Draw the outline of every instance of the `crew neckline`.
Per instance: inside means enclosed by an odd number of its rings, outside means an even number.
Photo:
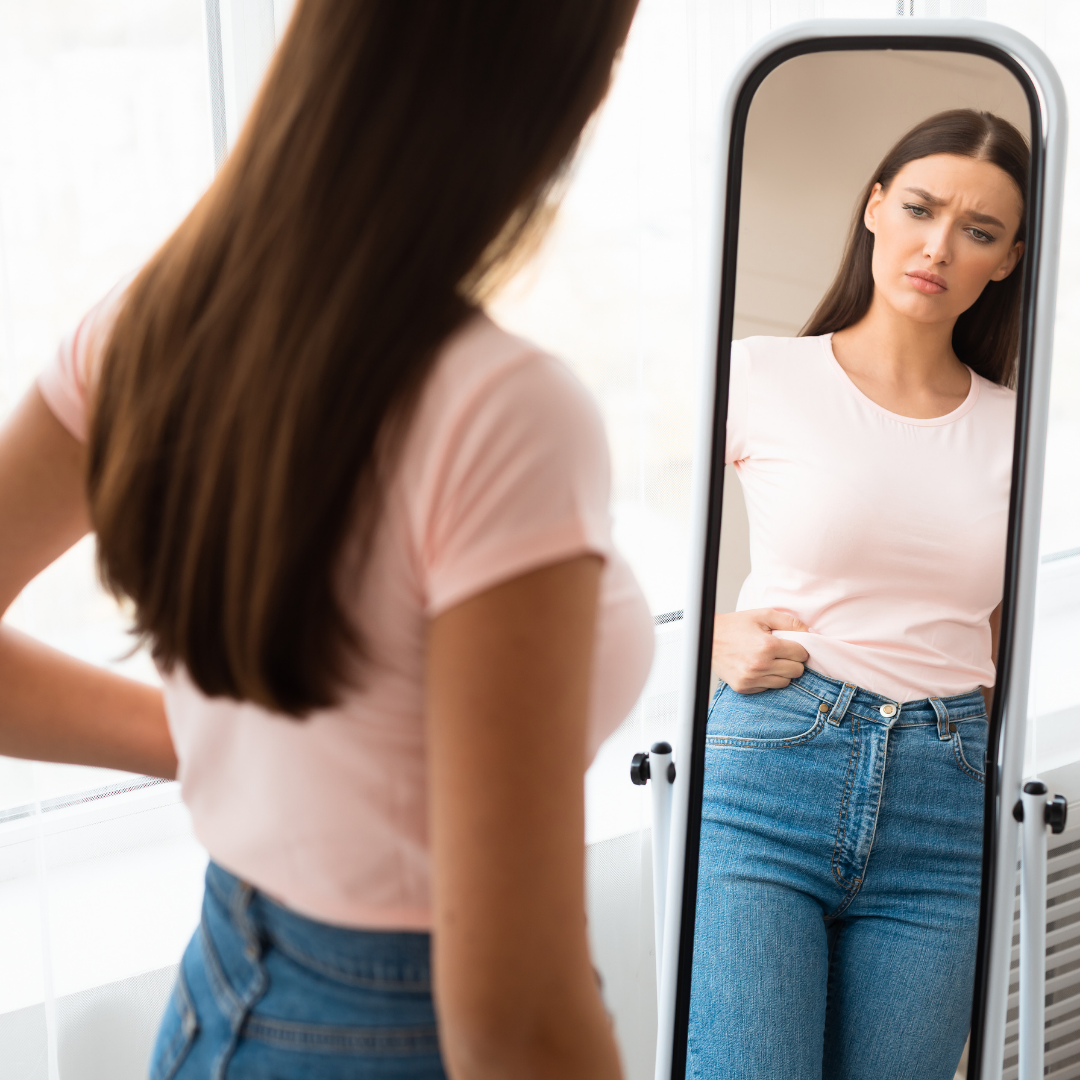
[[[968,393],[965,399],[957,408],[946,414],[930,418],[914,418],[895,413],[878,404],[862,392],[839,363],[832,348],[832,332],[820,337],[827,363],[841,380],[860,401],[880,414],[896,422],[917,427],[937,427],[951,424],[965,416],[975,405],[979,396],[979,377],[968,365],[964,365],[970,373],[970,384]]]

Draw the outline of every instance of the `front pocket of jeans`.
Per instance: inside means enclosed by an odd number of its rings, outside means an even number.
[[[952,745],[956,761],[961,770],[981,782],[985,782],[985,765],[988,723],[986,719],[981,718],[958,723],[952,737]]]
[[[177,982],[160,1026],[151,1064],[150,1080],[172,1080],[189,1052],[198,1032],[197,1015],[185,982],[182,965],[177,976]]]
[[[791,685],[782,689],[764,691],[751,695],[739,695],[726,685],[713,701],[707,728],[706,745],[712,748],[750,749],[780,749],[804,745],[822,733],[830,710],[819,708],[824,702],[797,686]]]

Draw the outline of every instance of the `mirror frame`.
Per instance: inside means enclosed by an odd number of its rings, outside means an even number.
[[[698,628],[696,648],[688,648],[681,695],[676,751],[681,758],[674,791],[662,971],[658,995],[656,1080],[683,1080],[685,1073],[712,636],[720,537],[729,360],[733,326],[743,143],[750,103],[766,76],[785,61],[807,53],[874,49],[961,52],[984,56],[1009,69],[1025,91],[1031,114],[1031,192],[1027,209],[1028,242],[1018,372],[1016,423],[997,684],[990,720],[987,755],[982,882],[968,1074],[972,1080],[1001,1080],[1019,833],[1011,811],[1020,794],[1025,742],[1061,214],[1067,127],[1064,90],[1050,61],[1032,42],[1009,28],[980,20],[899,19],[817,20],[789,26],[763,39],[744,59],[728,86],[721,117],[714,188],[719,197],[709,232],[713,249],[705,355],[699,384],[702,396],[693,482],[695,508],[686,625]]]

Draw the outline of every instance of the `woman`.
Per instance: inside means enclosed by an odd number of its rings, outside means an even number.
[[[1017,129],[993,115],[960,109],[931,117],[906,134],[887,155],[864,192],[837,278],[799,339],[753,338],[733,344],[726,458],[739,471],[750,522],[752,565],[735,613],[716,618],[713,663],[721,679],[708,720],[689,1052],[694,1077],[949,1078],[957,1067],[969,1025],[980,891],[986,701],[993,683],[998,609],[1002,596],[1015,403],[1011,383],[1017,354],[1028,150]]]
[[[585,124],[603,97],[635,7],[633,0],[467,0],[417,6],[390,0],[301,0],[241,138],[206,196],[138,276],[91,311],[0,435],[0,560],[3,602],[89,528],[96,532],[103,580],[130,604],[163,676],[164,696],[0,630],[0,752],[179,776],[197,834],[211,854],[202,924],[185,955],[154,1053],[153,1077],[443,1077],[544,1077],[617,1078],[618,1057],[589,962],[584,923],[582,772],[600,742],[631,708],[650,665],[653,629],[641,593],[610,542],[607,451],[597,409],[565,367],[492,324],[480,303],[543,217]]]

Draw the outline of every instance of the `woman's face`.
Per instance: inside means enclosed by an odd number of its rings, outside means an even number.
[[[988,282],[1002,280],[1012,272],[1023,252],[1023,244],[1014,240],[1023,213],[1019,191],[1006,173],[994,164],[957,155],[937,154],[910,162],[900,170],[886,190],[876,184],[864,212],[865,225],[875,236],[872,265],[876,293],[898,312],[922,323],[953,321],[976,301]]]

